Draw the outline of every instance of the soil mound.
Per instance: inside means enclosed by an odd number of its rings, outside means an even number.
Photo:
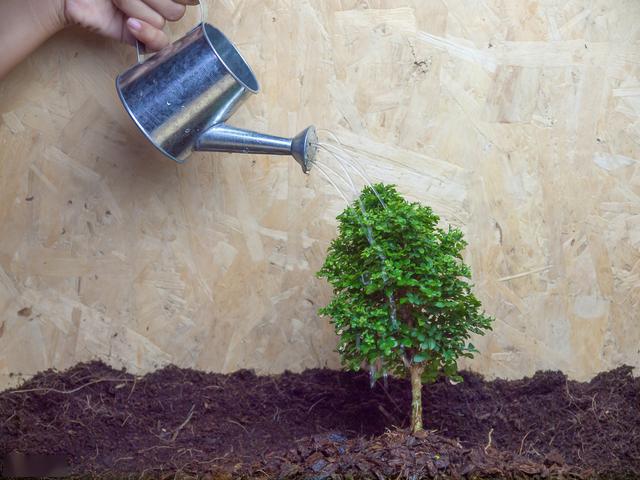
[[[11,456],[57,455],[66,459],[71,474],[158,476],[169,474],[201,475],[211,473],[325,478],[331,475],[374,477],[427,478],[444,474],[455,477],[483,476],[513,478],[520,476],[606,478],[640,478],[640,379],[633,377],[630,366],[603,373],[587,383],[569,382],[561,372],[540,372],[528,379],[485,381],[478,374],[464,373],[465,382],[453,385],[443,380],[423,388],[426,436],[418,439],[406,434],[410,404],[409,382],[390,378],[386,387],[381,381],[371,390],[367,374],[320,370],[261,377],[248,370],[225,375],[168,367],[139,378],[97,362],[80,364],[64,372],[47,371],[39,374],[18,389],[0,392],[0,459],[5,459],[5,476]]]

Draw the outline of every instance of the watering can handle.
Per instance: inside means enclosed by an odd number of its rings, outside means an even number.
[[[140,42],[137,39],[135,43],[136,49],[136,53],[138,65],[139,64],[143,63],[145,59],[144,57],[147,52],[146,51],[145,45]],[[200,8],[201,22],[203,25],[206,21],[207,17],[206,4],[206,0],[198,0],[198,4]]]

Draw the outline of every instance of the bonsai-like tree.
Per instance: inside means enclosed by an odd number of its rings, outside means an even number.
[[[411,377],[412,395],[411,431],[416,433],[423,429],[421,392],[423,383],[431,383],[441,375],[460,381],[457,371],[457,360],[461,357],[472,357],[477,351],[469,341],[471,334],[482,334],[491,327],[492,319],[481,312],[481,304],[471,291],[469,267],[463,262],[462,252],[466,245],[461,231],[456,228],[443,229],[438,226],[439,218],[430,207],[406,201],[392,185],[377,184],[373,188],[365,187],[358,199],[338,216],[339,234],[331,243],[325,263],[318,273],[333,286],[334,297],[326,307],[320,309],[320,314],[330,316],[340,339],[338,349],[345,367],[356,371],[366,364],[382,363],[384,370],[395,376]]]

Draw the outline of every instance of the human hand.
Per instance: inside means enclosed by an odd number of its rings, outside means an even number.
[[[199,0],[59,0],[63,21],[68,25],[78,25],[104,36],[134,45],[136,40],[144,44],[147,51],[158,51],[169,44],[169,39],[162,29],[166,21],[177,21],[185,14],[186,5],[197,5]]]

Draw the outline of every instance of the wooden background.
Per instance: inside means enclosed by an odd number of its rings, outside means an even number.
[[[623,363],[640,366],[640,2],[600,0],[397,0],[210,0],[208,18],[234,40],[254,68],[263,89],[233,118],[236,125],[277,134],[293,134],[312,122],[335,133],[359,157],[372,179],[397,183],[405,195],[428,203],[447,221],[465,228],[477,291],[488,312],[496,317],[495,331],[477,343],[482,353],[470,366],[491,376],[519,377],[541,369],[561,369],[579,380]],[[332,327],[315,310],[329,299],[328,286],[314,276],[336,231],[334,218],[345,203],[317,171],[305,177],[293,160],[278,157],[199,154],[181,167],[158,155],[139,134],[119,104],[113,78],[134,61],[133,49],[70,30],[50,41],[0,83],[0,388],[48,367],[64,368],[93,357],[140,373],[168,363],[225,373],[245,366],[266,373],[338,364]],[[178,36],[196,22],[197,10],[171,29]]]

